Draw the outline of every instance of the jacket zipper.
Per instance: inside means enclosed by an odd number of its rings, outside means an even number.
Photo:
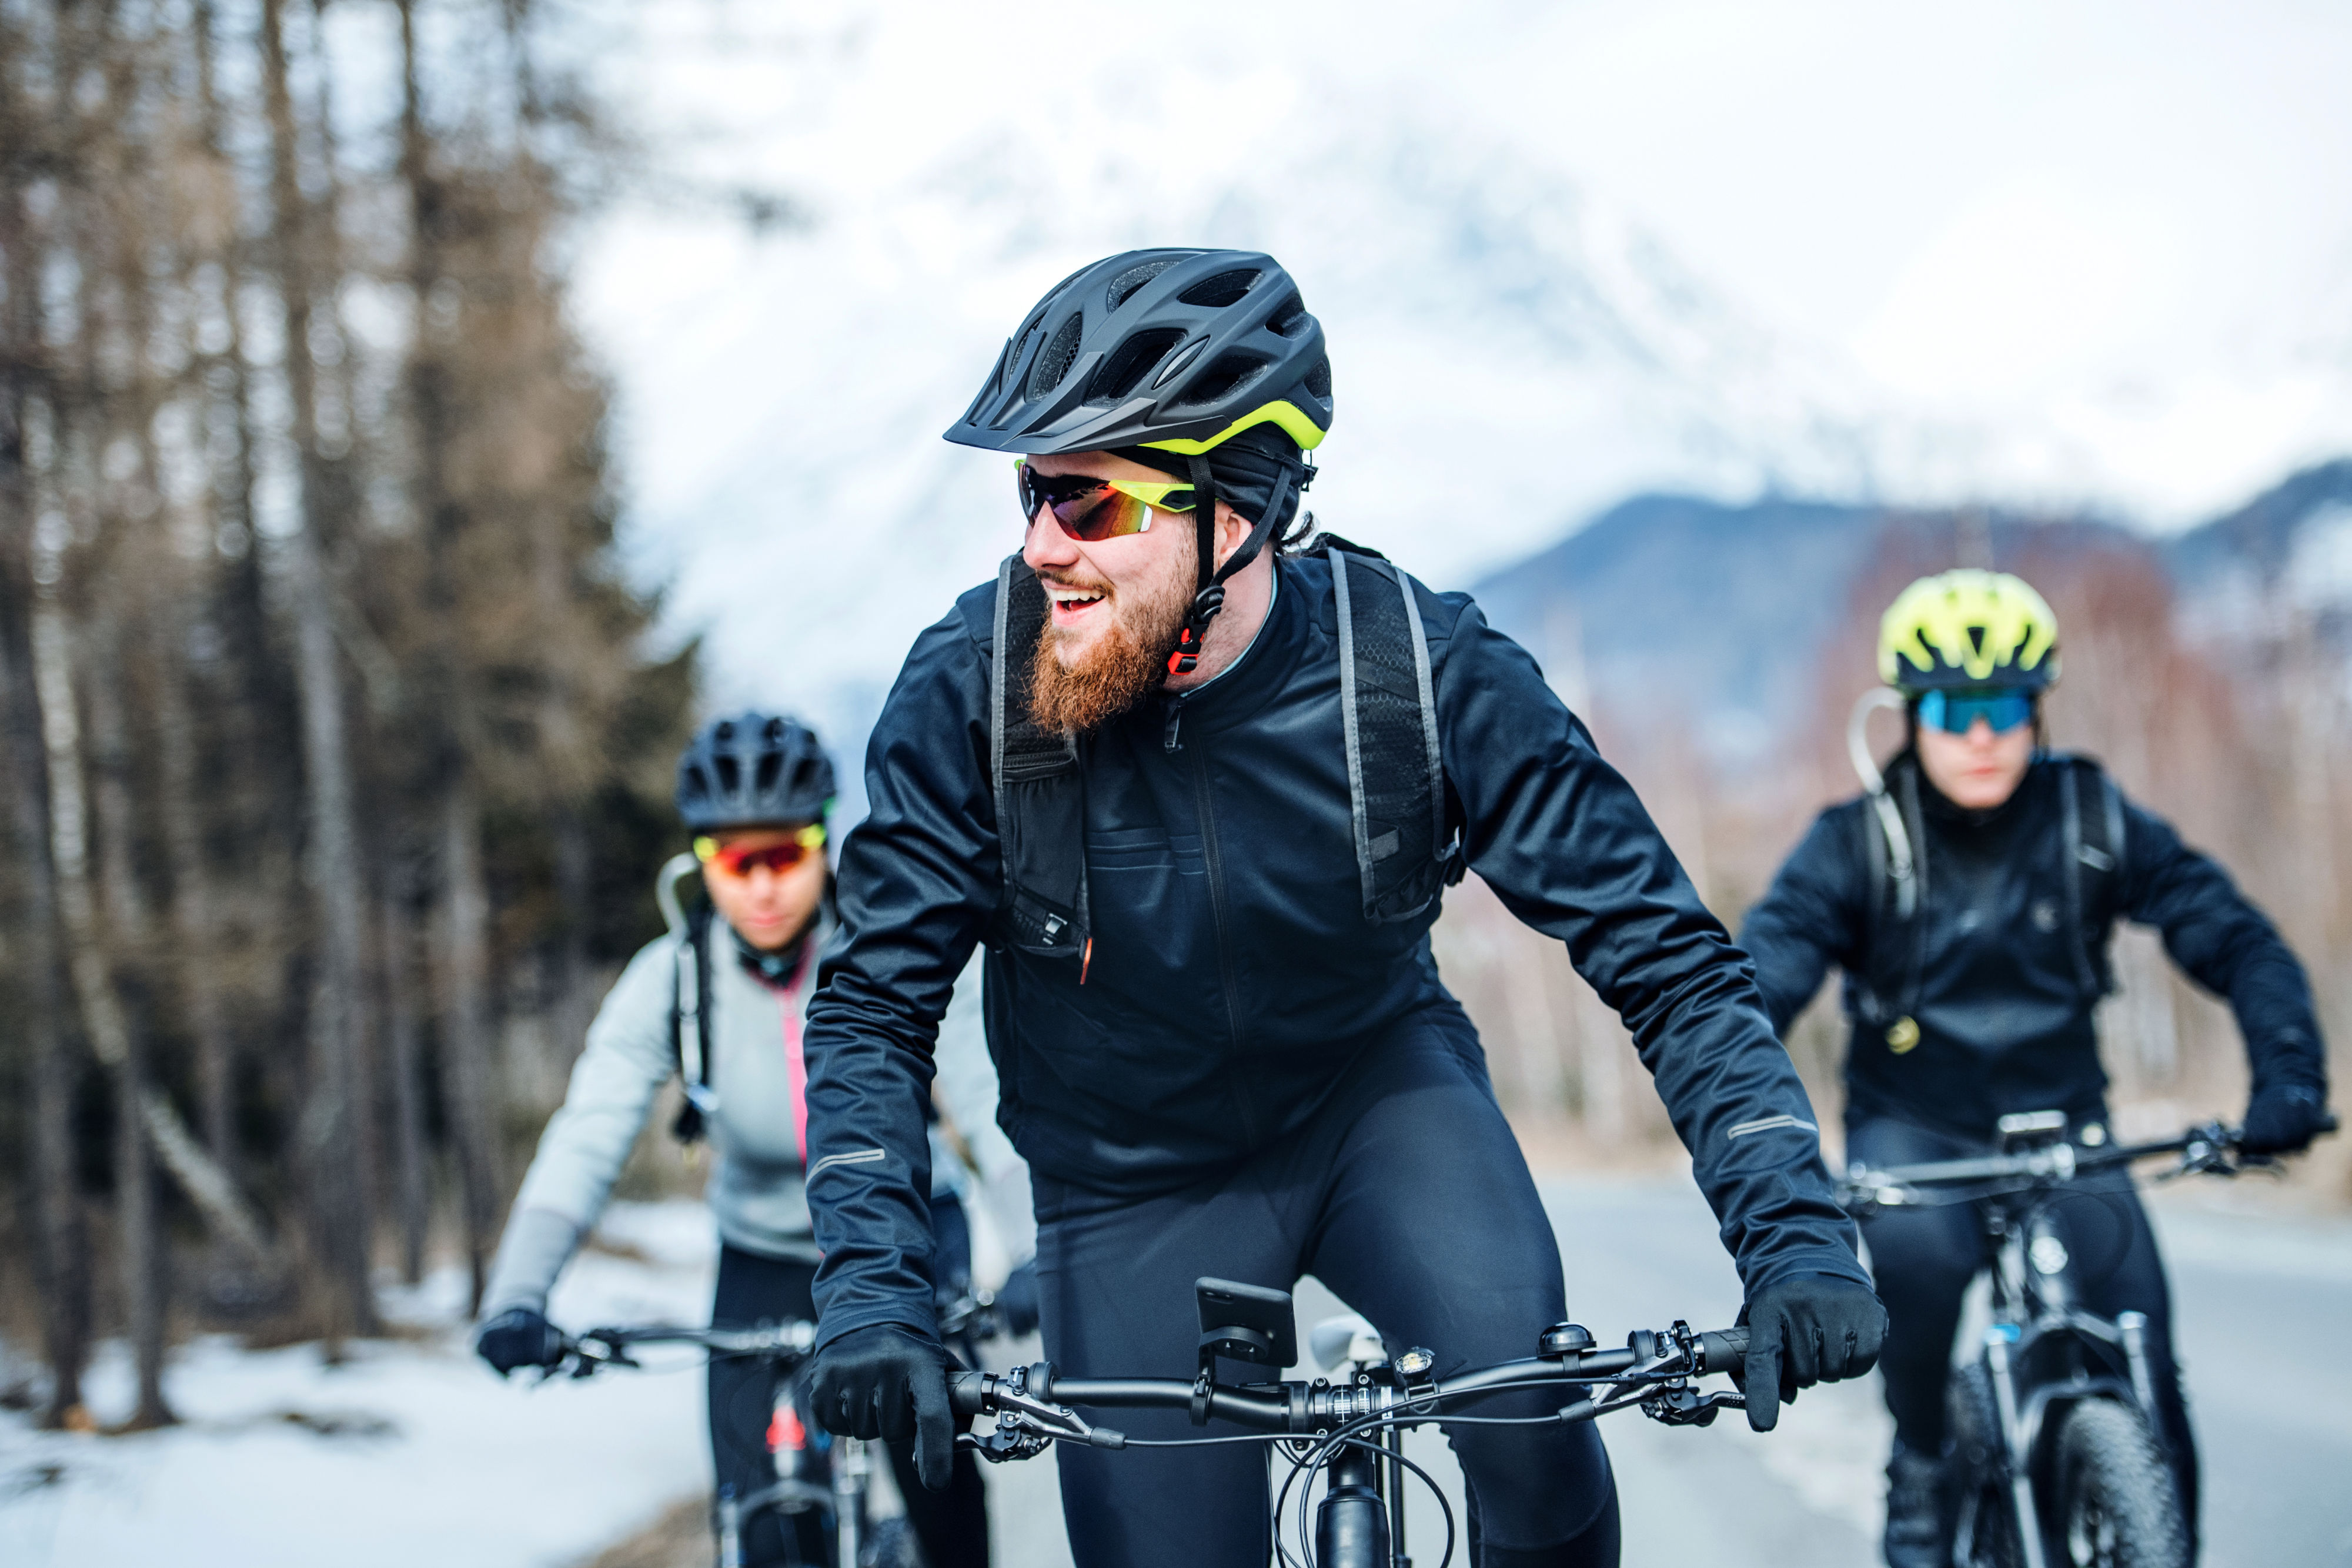
[[[1213,809],[1205,749],[1196,740],[1190,747],[1196,806],[1211,896],[1217,955],[1227,1020],[1228,1057],[1239,1058],[1237,988],[1229,939],[1229,924],[1219,841]],[[1237,1074],[1234,1081],[1234,1097],[1237,1117],[1248,1148],[1259,1145],[1257,1120],[1252,1111],[1246,1089]],[[1169,735],[1174,737],[1176,714],[1171,714]]]

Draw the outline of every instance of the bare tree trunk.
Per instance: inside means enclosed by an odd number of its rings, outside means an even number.
[[[0,248],[7,266],[5,316],[0,318],[0,764],[5,764],[10,829],[22,884],[22,921],[10,931],[19,978],[17,1027],[26,1046],[31,1086],[29,1178],[36,1198],[44,1348],[52,1378],[43,1425],[56,1427],[81,1420],[81,1375],[89,1355],[90,1309],[86,1228],[70,1141],[76,1072],[66,1029],[41,706],[33,654],[30,612],[35,597],[33,491],[26,467],[26,423],[39,335],[33,280],[40,270],[30,252],[21,190],[12,174],[0,193]],[[15,60],[0,57],[14,87]]]
[[[152,1166],[139,1108],[151,1092],[147,1030],[122,1019],[121,1053],[115,1066],[117,1098],[115,1167],[119,1260],[125,1308],[137,1376],[137,1406],[129,1426],[140,1431],[174,1423],[162,1389],[166,1313],[163,1239],[157,1221]],[[133,867],[130,744],[118,658],[123,641],[120,625],[110,617],[96,624],[100,651],[89,683],[96,766],[93,769],[100,873],[110,952],[142,956],[154,950],[152,923]],[[103,979],[111,985],[116,965],[100,962]],[[79,765],[69,749],[55,765],[70,768]]]
[[[68,970],[92,1051],[110,1070],[120,1073],[130,1053],[130,1031],[106,968],[89,873],[78,714],[75,710],[68,632],[59,611],[36,601],[32,642],[46,754],[51,852],[55,864],[58,907],[64,919]],[[257,1219],[189,1134],[175,1109],[152,1085],[126,1084],[124,1105],[134,1109],[167,1167],[214,1226],[266,1272],[275,1275],[279,1266]]]
[[[363,981],[363,890],[357,850],[344,695],[337,655],[322,528],[325,481],[317,428],[318,388],[310,349],[314,285],[309,216],[297,177],[297,130],[289,86],[282,0],[262,0],[260,37],[267,119],[270,129],[274,240],[284,311],[284,361],[299,476],[299,521],[285,545],[289,595],[293,609],[310,838],[307,880],[321,921],[321,961],[310,1014],[311,1082],[302,1134],[303,1165],[313,1184],[314,1245],[326,1270],[323,1326],[331,1355],[339,1354],[341,1338],[375,1327],[368,1278],[369,1225],[352,1155],[355,1145],[357,998]]]
[[[446,382],[430,308],[441,275],[439,246],[445,200],[433,171],[423,118],[414,0],[399,0],[403,50],[402,163],[411,199],[414,331],[408,382],[417,463],[416,490],[428,548],[427,609],[439,626],[438,653],[430,677],[442,744],[436,783],[439,792],[439,910],[436,931],[442,1009],[440,1040],[448,1124],[456,1141],[473,1304],[478,1310],[502,1195],[492,1103],[487,941],[489,901],[479,850],[479,810],[467,748],[472,735],[467,692],[459,668],[454,549],[465,520],[445,476],[451,422]]]
[[[391,1076],[403,1278],[412,1285],[421,1281],[430,1216],[423,1082],[409,904],[397,884],[405,875],[398,867],[387,872],[388,888],[383,899],[379,922],[388,1065]]]
[[[172,872],[171,916],[179,991],[194,1040],[204,1144],[226,1174],[235,1171],[234,1095],[234,1048],[219,984],[214,938],[217,905],[199,817],[195,723],[188,686],[191,674],[182,661],[191,629],[184,599],[176,595],[146,617],[150,653],[158,678],[157,730],[162,790],[158,814]]]
[[[445,796],[442,845],[442,910],[436,931],[444,1002],[443,1080],[447,1121],[455,1135],[464,1203],[472,1308],[478,1312],[497,1227],[500,1182],[495,1158],[494,1085],[490,1082],[486,957],[488,904],[478,856],[478,813],[469,781],[462,776]]]

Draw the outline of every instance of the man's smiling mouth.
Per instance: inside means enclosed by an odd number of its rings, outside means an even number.
[[[1050,583],[1045,588],[1052,602],[1053,618],[1058,624],[1074,622],[1105,600],[1103,591]]]

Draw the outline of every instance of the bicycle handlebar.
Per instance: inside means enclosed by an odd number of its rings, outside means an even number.
[[[708,1351],[714,1356],[755,1356],[791,1360],[805,1357],[814,1346],[815,1324],[795,1320],[741,1328],[700,1327],[655,1324],[594,1328],[563,1340],[563,1358],[574,1377],[587,1377],[604,1366],[635,1366],[628,1352],[634,1347],[653,1344],[689,1344]]]
[[[1717,1373],[1739,1376],[1749,1340],[1746,1327],[1694,1333],[1677,1325],[1677,1332],[1636,1333],[1624,1348],[1576,1350],[1472,1369],[1454,1376],[1397,1387],[1296,1381],[1240,1385],[1212,1383],[1205,1387],[1181,1378],[1075,1378],[1060,1376],[1048,1362],[1007,1375],[967,1371],[950,1377],[950,1404],[959,1416],[972,1417],[1014,1410],[1042,1416],[1058,1405],[1096,1408],[1174,1408],[1264,1431],[1304,1434],[1402,1406],[1425,1415],[1439,1402],[1548,1384],[1580,1385],[1601,1381],[1643,1386]],[[1065,1434],[1107,1447],[1124,1446],[1118,1433],[1086,1427]],[[1596,1412],[1585,1399],[1583,1414]]]
[[[2091,1171],[2107,1169],[2161,1155],[2187,1155],[2184,1169],[2233,1175],[2238,1167],[2228,1162],[2239,1148],[2242,1130],[2210,1121],[2168,1138],[2135,1144],[2090,1148],[2065,1140],[2013,1154],[1993,1155],[1853,1172],[1842,1185],[1848,1204],[1896,1203],[1888,1191],[1917,1186],[1947,1186],[2008,1180],[2062,1183]],[[2326,1117],[2321,1133],[2336,1132],[2337,1119],[2332,1114]]]

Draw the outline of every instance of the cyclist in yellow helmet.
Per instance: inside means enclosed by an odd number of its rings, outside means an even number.
[[[1822,812],[1743,928],[1775,1026],[1784,1032],[1834,964],[1845,974],[1847,1155],[1874,1168],[1982,1153],[2004,1113],[2059,1108],[2082,1145],[2106,1142],[2105,1078],[2097,1057],[2093,1008],[2112,987],[2106,945],[2118,918],[2158,927],[2177,964],[2232,1006],[2253,1071],[2242,1148],[2257,1155],[2302,1149],[2325,1122],[2326,1061],[2306,977],[2276,931],[2213,861],[2184,845],[2170,824],[2126,800],[2095,762],[2046,750],[2039,705],[2060,674],[2058,622],[2042,595],[2014,575],[1963,569],[1923,579],[1905,589],[1882,620],[1878,672],[1907,715],[1907,741],[1880,777],[1855,739],[1866,795]],[[1946,1429],[1945,1381],[1963,1291],[1982,1261],[1983,1236],[1970,1207],[1888,1210],[1864,1224],[1878,1288],[1891,1320],[1881,1364],[1895,1427],[1885,1551],[1892,1568],[1923,1568],[1948,1561],[1937,1508]],[[2168,1291],[2153,1237],[2127,1178],[2115,1178],[2058,1206],[2077,1260],[2090,1260],[2088,1311],[2146,1313],[2158,1405],[2193,1532],[2198,1466],[2170,1343]]]

